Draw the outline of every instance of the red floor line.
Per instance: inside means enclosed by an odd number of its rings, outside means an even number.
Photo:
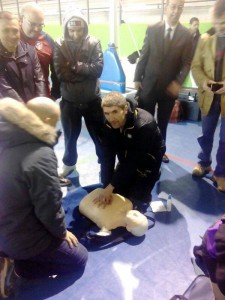
[[[174,160],[177,161],[181,162],[187,165],[193,166],[193,167],[197,164],[192,162],[181,158],[173,155],[167,154],[167,155],[169,158]]]

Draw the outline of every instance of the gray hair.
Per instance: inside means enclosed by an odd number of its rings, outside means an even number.
[[[101,104],[102,108],[105,107],[117,106],[123,109],[124,108],[127,106],[127,101],[125,97],[120,93],[115,91],[114,91],[107,94],[102,98],[102,102]]]

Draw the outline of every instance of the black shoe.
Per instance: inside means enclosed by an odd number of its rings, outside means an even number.
[[[167,155],[165,154],[163,157],[162,161],[165,163],[169,163],[169,159]]]

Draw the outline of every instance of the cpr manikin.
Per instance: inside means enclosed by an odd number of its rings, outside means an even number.
[[[117,194],[112,194],[112,199],[111,204],[104,206],[106,207],[96,205],[93,201],[102,193],[103,188],[98,188],[93,191],[86,196],[82,199],[79,205],[79,209],[81,213],[92,221],[100,228],[102,233],[111,233],[109,231],[121,226],[124,227],[134,235],[137,236],[143,236],[148,229],[148,222],[147,218],[143,214],[136,210],[133,210],[133,206],[132,202],[124,197]]]

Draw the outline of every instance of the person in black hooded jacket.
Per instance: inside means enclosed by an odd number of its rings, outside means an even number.
[[[82,246],[71,232],[67,231],[64,218],[64,211],[61,205],[62,194],[57,173],[57,160],[53,148],[56,138],[56,131],[54,127],[60,115],[58,105],[48,98],[40,97],[29,101],[27,105],[13,99],[5,98],[0,101],[0,214],[0,249],[1,253],[0,270],[4,270],[4,264],[7,264],[7,257],[14,260],[16,273],[21,277],[30,278],[46,277],[57,274],[59,275],[80,270],[85,266],[87,259],[87,250]],[[1,276],[1,288],[4,280]]]
[[[82,121],[83,116],[87,129],[95,145],[97,157],[100,163],[102,158],[101,153],[100,139],[101,129],[103,122],[103,116],[101,108],[100,85],[99,78],[101,75],[103,67],[103,55],[100,42],[98,39],[88,34],[88,26],[82,14],[78,11],[71,11],[66,13],[63,22],[63,37],[56,41],[54,52],[54,67],[60,83],[62,99],[60,103],[61,113],[61,118],[65,141],[65,150],[63,158],[63,166],[58,175],[63,177],[68,175],[75,170],[78,157],[77,148],[77,141],[81,131]]]
[[[124,96],[118,92],[112,92],[105,95],[102,100],[102,108],[106,119],[105,124],[105,131],[102,138],[103,157],[102,166],[102,182],[105,188],[103,192],[94,202],[105,205],[111,202],[112,192],[120,194],[136,202],[145,203],[151,201],[151,191],[160,176],[160,168],[163,156],[165,152],[165,144],[159,129],[152,115],[143,109],[136,108],[132,101],[126,100]],[[115,169],[114,168],[117,157],[118,163]]]

